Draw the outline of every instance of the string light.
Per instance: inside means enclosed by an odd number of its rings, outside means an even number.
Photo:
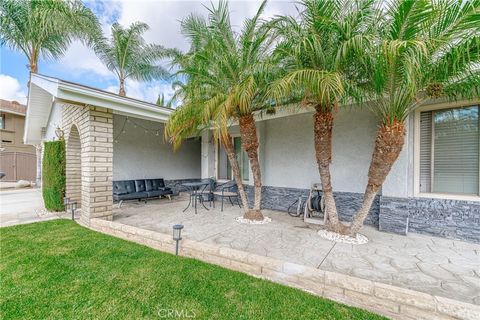
[[[118,138],[123,134],[127,133],[127,123],[129,123],[133,124],[135,128],[139,127],[143,129],[145,134],[151,134],[157,137],[160,136],[161,129],[151,129],[146,127],[141,124],[136,122],[128,117],[126,117],[121,129],[119,133],[114,138],[114,142],[118,144],[119,139]]]

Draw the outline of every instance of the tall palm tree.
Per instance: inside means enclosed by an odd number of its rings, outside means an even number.
[[[364,81],[362,69],[366,49],[374,43],[376,5],[373,0],[305,0],[300,3],[303,7],[300,13],[300,20],[290,17],[280,17],[274,22],[276,31],[281,39],[274,53],[282,58],[282,68],[288,71],[286,75],[272,84],[267,94],[280,104],[289,96],[299,96],[302,106],[314,107],[314,135],[315,153],[320,176],[328,221],[327,229],[341,233],[348,233],[348,228],[339,221],[331,182],[330,165],[332,158],[332,134],[335,112],[340,103],[359,101],[363,98],[362,87]]]
[[[261,211],[261,173],[258,155],[258,140],[254,116],[255,111],[263,110],[267,105],[262,99],[264,95],[267,85],[275,75],[274,69],[275,65],[269,58],[273,41],[269,34],[268,24],[262,22],[260,18],[266,4],[266,0],[262,3],[254,17],[250,19],[246,19],[240,32],[235,32],[231,26],[228,5],[225,1],[221,1],[217,6],[213,5],[208,10],[208,18],[196,15],[191,15],[182,21],[182,32],[189,38],[192,54],[187,57],[194,63],[187,63],[185,68],[180,67],[179,74],[183,74],[187,79],[186,87],[190,88],[189,103],[196,104],[202,107],[203,119],[211,122],[228,153],[229,135],[227,130],[232,121],[238,121],[239,125],[243,150],[247,153],[253,175],[255,196],[253,208],[246,211],[244,215],[245,219],[264,220]],[[237,181],[239,188],[243,187],[241,181]]]
[[[185,96],[181,107],[175,109],[174,113],[170,116],[165,129],[165,137],[173,146],[175,150],[179,148],[184,139],[194,136],[198,136],[203,131],[208,131],[212,129],[210,121],[205,116],[203,108],[201,104],[188,102]],[[224,148],[229,162],[232,169],[234,178],[237,184],[241,202],[244,210],[248,210],[249,206],[240,171],[240,169],[232,141],[232,137],[228,134],[228,128],[221,129],[214,128],[214,138],[217,143]],[[198,102],[198,98],[194,100]],[[217,134],[221,132],[225,134]],[[181,91],[177,91],[179,94]]]
[[[376,95],[374,109],[380,121],[368,175],[368,179],[363,202],[352,223],[350,232],[353,236],[360,230],[375,197],[399,155],[404,144],[405,120],[410,113],[427,99],[443,96],[453,98],[461,97],[466,98],[480,95],[480,1],[444,0],[439,1],[417,0],[396,0],[386,3],[383,9],[382,19],[378,21],[380,33],[380,37],[376,51],[371,53],[371,83]]]
[[[97,55],[109,70],[115,73],[119,81],[119,95],[125,96],[125,80],[129,78],[141,81],[148,81],[167,77],[168,73],[164,68],[156,63],[164,57],[164,49],[161,45],[147,44],[142,36],[149,28],[147,24],[140,22],[135,22],[127,28],[122,27],[119,23],[114,23],[111,28],[112,34],[110,39],[102,39],[95,45],[95,51]]]
[[[64,1],[56,0],[0,0],[0,45],[7,45],[12,49],[23,53],[29,61],[27,67],[30,73],[38,73],[38,62],[40,57],[57,59],[63,55],[74,39],[79,39],[89,44],[93,43],[100,33],[99,23],[95,15],[79,0]],[[36,185],[39,186],[41,181],[41,144],[36,149],[37,166]]]

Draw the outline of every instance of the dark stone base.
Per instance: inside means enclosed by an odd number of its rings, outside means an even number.
[[[309,192],[309,189],[288,188],[268,186],[264,186],[262,189],[262,208],[266,209],[282,211],[288,211],[288,207],[301,196],[308,196]],[[363,194],[358,193],[340,192],[334,193],[340,220],[350,222],[353,216],[360,206],[363,199]],[[369,225],[378,226],[379,216],[379,197],[377,197],[374,202],[365,223]],[[250,205],[253,205],[254,194],[254,190],[253,186],[247,185],[246,190]]]
[[[403,198],[381,197],[379,230],[384,231],[402,234],[409,232],[431,235],[445,238],[469,241],[480,243],[480,203],[471,201],[464,201],[428,198]]]
[[[480,202],[422,198],[400,198],[381,196],[377,196],[366,220],[365,224],[378,227],[382,231],[405,235],[409,232],[431,235],[446,238],[462,240],[480,243]],[[287,211],[289,206],[301,196],[308,196],[309,189],[286,188],[269,186],[263,186],[262,191],[262,208],[281,211]],[[350,222],[363,201],[363,193],[336,192],[334,195],[341,220]],[[246,189],[250,204],[253,204],[253,187],[247,184]]]
[[[480,243],[480,202],[439,199],[423,198],[413,198],[409,200],[409,231],[418,233],[438,236],[453,239],[463,240]]]
[[[384,197],[382,196],[380,200],[379,228],[380,232],[381,231],[389,232],[399,234],[406,235],[408,231],[409,207],[409,199],[403,198]]]

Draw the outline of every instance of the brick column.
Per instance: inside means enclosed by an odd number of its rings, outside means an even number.
[[[112,110],[99,107],[87,106],[65,105],[63,109],[62,117],[63,127],[67,137],[74,136],[70,134],[77,128],[80,134],[81,156],[80,154],[81,188],[81,219],[83,223],[88,224],[91,218],[103,218],[107,220],[112,220],[112,206],[113,202],[112,193],[113,145],[113,117]],[[75,146],[74,139],[70,143],[67,139],[67,196],[69,191],[77,188],[78,164],[78,157],[70,147]]]
[[[113,118],[112,111],[108,109],[97,107],[90,107],[88,125],[86,129],[87,132],[83,141],[82,150],[82,209],[85,217],[89,219],[94,218],[103,218],[108,220],[112,220],[112,203],[113,205],[112,190],[113,158]]]

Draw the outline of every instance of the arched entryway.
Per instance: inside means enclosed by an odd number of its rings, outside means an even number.
[[[66,188],[66,196],[70,198],[70,201],[77,201],[77,208],[81,209],[82,193],[82,174],[81,151],[81,144],[79,131],[76,125],[73,124],[70,129],[66,142]]]

